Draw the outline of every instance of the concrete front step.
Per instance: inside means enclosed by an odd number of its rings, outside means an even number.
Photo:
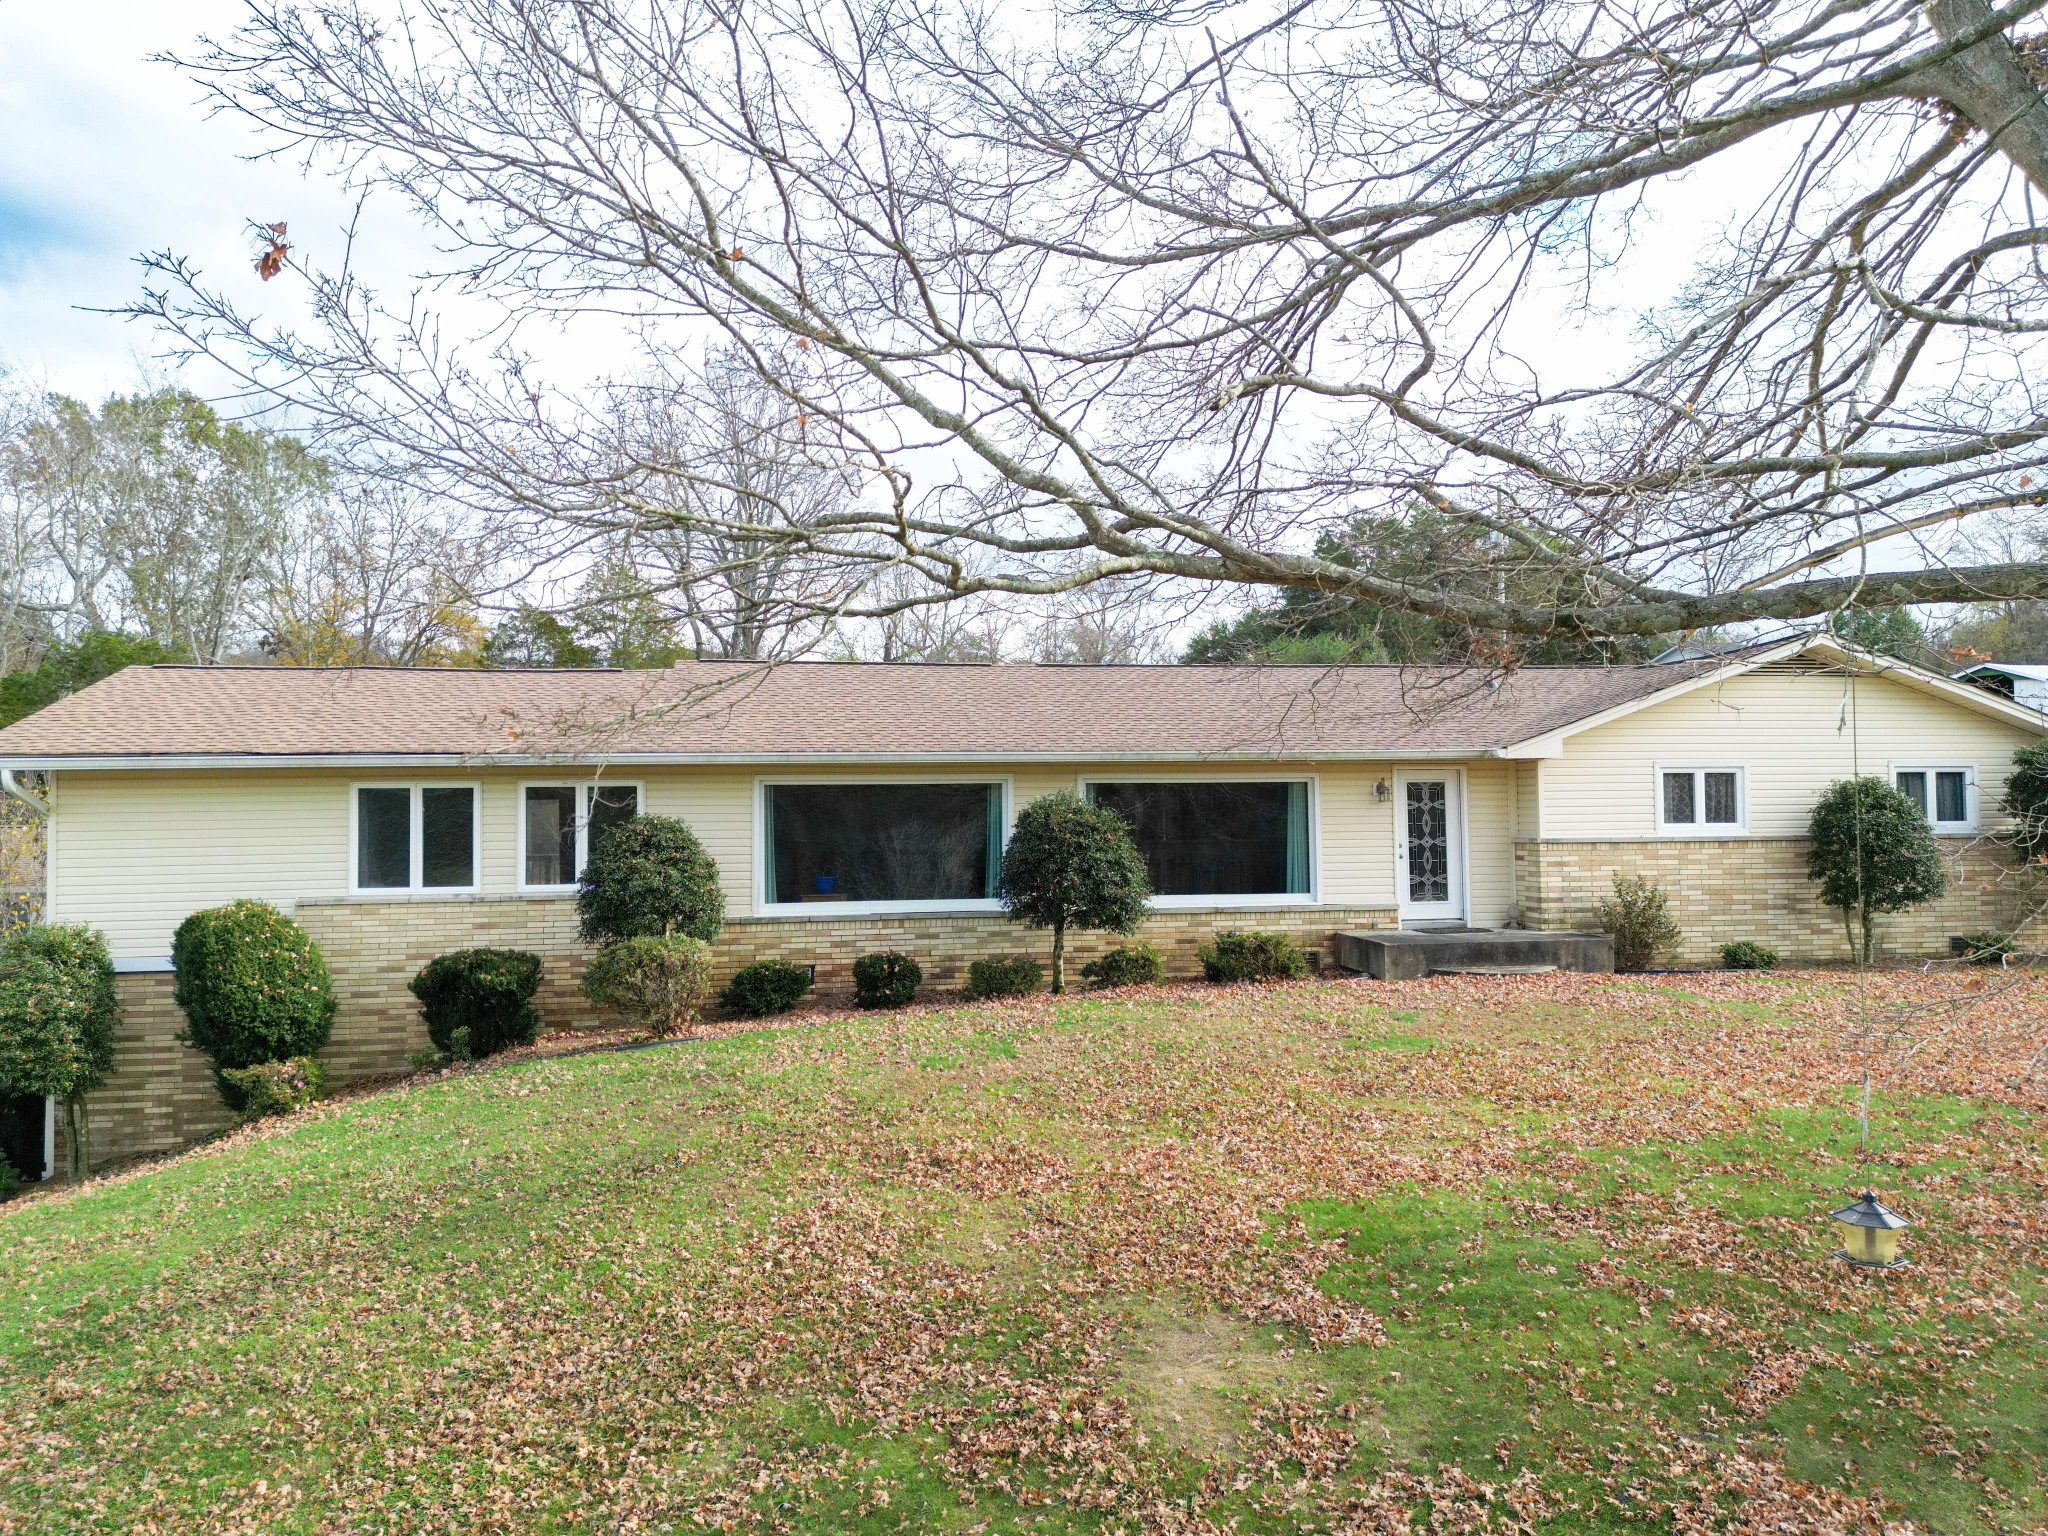
[[[1407,980],[1438,973],[1539,974],[1552,971],[1613,972],[1613,943],[1606,935],[1525,930],[1444,930],[1391,929],[1364,931],[1340,931],[1335,935],[1334,960],[1343,967],[1378,979]]]

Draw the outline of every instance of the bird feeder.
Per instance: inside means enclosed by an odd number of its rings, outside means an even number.
[[[1856,1267],[1887,1270],[1903,1267],[1908,1261],[1899,1254],[1900,1233],[1911,1224],[1878,1199],[1873,1192],[1867,1191],[1857,1201],[1832,1213],[1832,1218],[1844,1231],[1844,1246],[1836,1255]]]

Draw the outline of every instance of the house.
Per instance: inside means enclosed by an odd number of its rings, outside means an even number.
[[[2000,694],[2035,711],[2048,711],[2048,665],[1983,662],[1954,673],[1955,678]]]
[[[1815,901],[1801,841],[1812,804],[1830,782],[1860,772],[1888,776],[1922,804],[1957,872],[1947,899],[1885,923],[1881,938],[1897,952],[1944,952],[1948,934],[2003,926],[2017,909],[2009,860],[1987,842],[2013,751],[2042,737],[2044,716],[1983,689],[1813,637],[1723,654],[1616,668],[1112,667],[686,663],[659,673],[152,667],[127,670],[0,732],[0,786],[43,774],[48,804],[48,917],[108,934],[128,1014],[116,1082],[95,1100],[96,1144],[110,1155],[173,1147],[220,1124],[222,1113],[200,1057],[180,1043],[168,961],[173,929],[196,908],[257,897],[291,911],[325,949],[341,1003],[328,1063],[340,1080],[394,1070],[425,1040],[406,982],[431,955],[476,944],[530,948],[546,959],[542,1013],[557,1025],[583,1018],[573,885],[594,833],[641,810],[684,818],[719,862],[729,911],[721,967],[773,955],[816,966],[821,991],[843,987],[855,956],[888,946],[914,954],[936,986],[956,983],[971,957],[1043,949],[1043,937],[1007,925],[993,896],[997,858],[1016,808],[1047,791],[1074,787],[1126,813],[1151,863],[1158,894],[1146,932],[1181,974],[1217,927],[1279,928],[1327,954],[1335,933],[1432,921],[1561,929],[1587,925],[1618,871],[1660,881],[1686,934],[1680,962],[1712,962],[1724,941],[1756,937],[1802,959],[1845,955],[1840,917]]]

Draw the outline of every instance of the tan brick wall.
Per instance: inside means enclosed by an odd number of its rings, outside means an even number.
[[[1645,876],[1662,887],[1685,937],[1674,959],[1679,964],[1716,964],[1723,944],[1753,938],[1779,950],[1790,961],[1840,961],[1850,958],[1841,913],[1820,903],[1805,870],[1805,840],[1752,838],[1720,840],[1562,841],[1521,840],[1515,844],[1516,890],[1521,919],[1531,928],[1596,928],[1598,904],[1610,895],[1616,874]],[[2006,929],[2039,898],[2039,887],[1991,848],[1969,839],[1943,839],[1943,853],[1949,867],[1949,890],[1942,900],[1879,920],[1879,952],[1902,956],[1946,955],[1950,934]]]
[[[538,1006],[549,1029],[587,1027],[598,1021],[578,990],[587,950],[578,940],[574,899],[486,896],[426,902],[332,901],[298,903],[295,915],[322,948],[334,980],[338,1006],[334,1032],[322,1056],[337,1084],[393,1072],[429,1043],[409,981],[430,958],[454,949],[485,946],[530,950],[544,959]],[[223,1129],[231,1119],[219,1102],[205,1057],[174,1039],[184,1025],[168,973],[141,973],[119,978],[126,1016],[118,1042],[116,1078],[91,1101],[94,1163],[171,1150]],[[973,958],[1022,954],[1048,960],[1051,936],[1009,923],[996,914],[897,918],[739,920],[728,923],[718,943],[717,982],[754,959],[777,958],[818,966],[818,995],[829,999],[850,996],[852,962],[861,954],[893,947],[919,960],[931,988],[959,987]],[[1242,911],[1161,912],[1148,919],[1140,936],[1160,948],[1170,976],[1199,976],[1198,947],[1221,928],[1278,929],[1327,954],[1336,929],[1393,926],[1391,909],[1322,907]],[[1086,932],[1069,939],[1069,963],[1077,980],[1080,965],[1122,939]]]

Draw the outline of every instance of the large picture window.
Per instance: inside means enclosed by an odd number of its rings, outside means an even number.
[[[478,887],[478,791],[475,785],[364,785],[354,789],[353,858],[354,889],[364,892],[460,891]]]
[[[638,784],[531,784],[521,787],[520,845],[521,885],[536,889],[558,889],[573,886],[580,878],[590,852],[608,830],[640,814],[641,793]]]
[[[770,783],[762,785],[764,896],[775,906],[947,905],[994,900],[1005,831],[1003,786],[997,783]]]
[[[1280,781],[1098,782],[1086,786],[1093,802],[1118,812],[1131,827],[1134,840],[1146,858],[1155,896],[1163,898],[1308,898],[1313,891],[1310,783],[1299,780]]]

